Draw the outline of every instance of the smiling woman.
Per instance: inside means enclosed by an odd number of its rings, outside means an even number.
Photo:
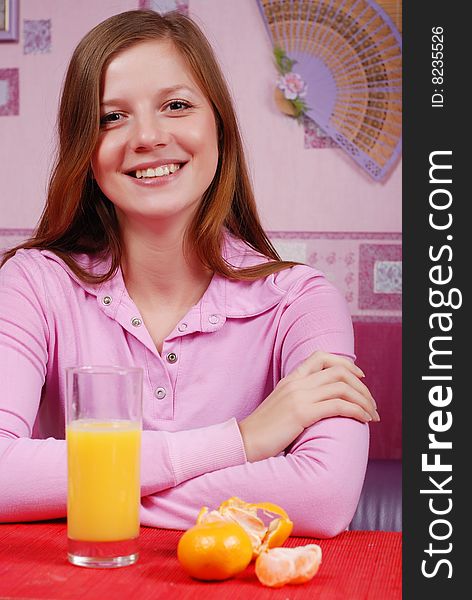
[[[74,51],[64,83],[59,112],[59,147],[43,214],[33,238],[4,254],[0,277],[0,521],[44,519],[66,516],[66,449],[64,437],[65,367],[83,364],[143,367],[142,524],[181,529],[192,526],[201,508],[237,495],[250,502],[270,501],[282,506],[294,522],[294,533],[330,537],[348,527],[360,495],[368,453],[368,422],[379,420],[373,397],[362,381],[363,373],[354,363],[352,325],[345,300],[320,272],[307,266],[281,261],[260,224],[231,97],[210,45],[193,21],[177,12],[130,11],[109,18],[88,33]]]

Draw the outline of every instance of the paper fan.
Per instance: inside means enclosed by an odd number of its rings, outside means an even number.
[[[304,113],[310,118],[376,180],[383,179],[395,162],[401,150],[402,100],[402,54],[400,34],[387,14],[372,0],[257,0],[263,18],[274,48],[286,66],[293,81],[298,74],[300,82],[294,81],[294,85],[301,93],[292,103],[300,102]],[[295,97],[289,94],[285,91],[285,98]]]

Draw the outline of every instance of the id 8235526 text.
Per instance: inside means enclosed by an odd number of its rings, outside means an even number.
[[[431,46],[432,50],[431,75],[431,81],[433,88],[433,92],[431,98],[431,106],[434,108],[443,108],[444,104],[445,93],[444,80],[444,28],[441,26],[432,27]]]

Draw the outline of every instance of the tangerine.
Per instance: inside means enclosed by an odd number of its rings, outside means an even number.
[[[291,548],[285,547],[279,547],[267,550],[261,553],[258,557],[255,564],[255,573],[261,583],[266,586],[271,587],[281,587],[286,584],[296,584],[303,583],[312,579],[317,572],[321,561],[321,547],[315,544],[308,544],[308,545]]]
[[[253,552],[251,540],[243,528],[239,525],[233,522],[220,521],[195,525],[186,531],[180,538],[177,549],[178,559],[185,571],[192,577],[203,580],[223,580],[232,577],[245,569],[251,561]]]

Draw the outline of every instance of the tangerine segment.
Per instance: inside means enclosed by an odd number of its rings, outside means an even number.
[[[321,550],[320,546],[313,544],[291,548],[275,548],[264,551],[258,557],[255,564],[255,573],[261,583],[266,586],[271,587],[281,587],[286,584],[299,584],[311,580],[317,572],[321,561]]]
[[[251,541],[243,528],[236,523],[222,522],[212,522],[212,523],[196,525],[185,532],[180,538],[177,549],[178,559],[185,571],[192,577],[203,580],[222,580],[227,579],[244,570],[251,562],[253,551]]]

